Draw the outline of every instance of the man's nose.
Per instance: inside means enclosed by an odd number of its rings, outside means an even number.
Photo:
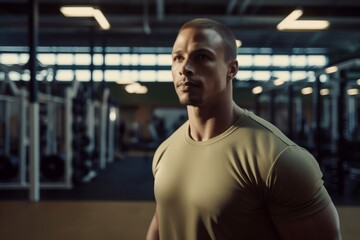
[[[191,76],[194,74],[194,71],[192,66],[190,62],[191,61],[184,61],[184,62],[181,67],[180,66],[179,73],[180,75]]]

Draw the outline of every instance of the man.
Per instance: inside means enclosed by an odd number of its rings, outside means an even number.
[[[188,119],[176,132],[161,144],[154,155],[153,168],[155,183],[156,210],[148,231],[147,239],[176,240],[201,240],[205,239],[228,240],[244,239],[249,240],[264,240],[281,239],[298,240],[341,239],[338,214],[323,184],[321,172],[315,159],[308,152],[291,141],[274,126],[250,112],[237,106],[232,99],[232,80],[238,72],[237,53],[234,35],[225,25],[209,19],[195,19],[184,24],[180,30],[173,47],[172,58],[172,75],[176,92],[181,103],[187,107]]]

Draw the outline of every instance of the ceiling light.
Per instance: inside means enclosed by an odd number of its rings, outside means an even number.
[[[312,87],[306,87],[302,89],[301,88],[301,92],[303,95],[307,95],[312,93],[313,91]]]
[[[325,72],[328,74],[334,73],[338,71],[338,67],[336,66],[332,66],[327,68],[326,67]]]
[[[283,30],[286,29],[287,26],[297,20],[303,13],[303,11],[301,10],[295,10],[292,12],[279,23],[277,27],[279,30]]]
[[[106,30],[110,29],[110,25],[109,23],[103,14],[99,9],[95,9],[94,12],[94,16],[97,21],[101,27],[102,29]]]
[[[330,90],[326,88],[320,90],[320,95],[325,96],[330,94]]]
[[[242,43],[240,39],[239,41],[237,38],[236,43],[236,45],[238,48],[241,47]]]
[[[347,94],[352,96],[355,95],[359,94],[359,90],[356,88],[351,88],[347,90]]]
[[[357,85],[360,85],[360,79],[357,80]]]
[[[260,94],[263,90],[264,89],[260,86],[256,86],[258,87],[254,87],[252,90],[252,93],[255,94]]]
[[[117,117],[116,115],[116,111],[115,108],[111,107],[113,108],[110,108],[109,117],[110,121],[115,121]]]
[[[89,6],[85,7],[81,6],[70,6],[66,7],[61,7],[60,10],[62,12],[64,16],[69,17],[93,17],[94,15],[94,8]]]
[[[90,6],[68,6],[64,7],[61,7],[60,10],[62,12],[64,16],[69,17],[94,17],[102,29],[106,30],[110,29],[110,25],[106,18],[101,11]]]
[[[148,88],[146,86],[139,84],[141,83],[136,82],[131,84],[130,84],[126,86],[125,87],[126,92],[127,92],[131,94],[135,93],[136,94],[146,94],[148,92]]]
[[[273,81],[273,83],[275,86],[279,86],[283,84],[284,82],[284,80],[280,78],[276,79]]]
[[[299,17],[302,16],[303,12],[302,10],[294,10],[277,25],[277,29],[282,31],[287,30],[321,30],[325,29],[329,27],[329,21],[323,20],[298,20]]]

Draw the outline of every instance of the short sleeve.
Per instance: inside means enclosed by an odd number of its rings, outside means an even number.
[[[274,163],[266,180],[268,210],[271,217],[275,222],[287,221],[299,219],[313,214],[326,207],[331,201],[330,197],[324,186],[322,178],[322,173],[317,162],[311,154],[307,150],[295,145],[286,148],[278,157]]]

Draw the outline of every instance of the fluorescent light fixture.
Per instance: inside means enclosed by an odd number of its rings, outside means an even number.
[[[275,86],[279,86],[283,84],[284,84],[284,80],[280,78],[276,79],[273,81],[273,83]]]
[[[123,78],[125,79],[121,78],[123,79],[119,79],[115,82],[118,84],[130,84],[134,83],[134,80],[127,79]]]
[[[352,96],[355,95],[359,94],[359,89],[355,88],[351,88],[347,90],[347,94]]]
[[[312,87],[306,87],[301,89],[301,93],[304,95],[308,95],[312,93],[313,91]]]
[[[332,66],[327,68],[326,67],[325,72],[328,74],[334,73],[338,71],[338,67],[336,66]]]
[[[236,45],[238,48],[242,46],[242,44],[241,40],[236,39],[238,40],[236,40]]]
[[[360,85],[360,79],[357,80],[357,85]]]
[[[60,10],[63,14],[64,16],[69,17],[94,17],[102,29],[106,30],[110,29],[110,25],[106,18],[101,11],[90,6],[65,6],[60,8]]]
[[[126,92],[130,93],[131,94],[135,93],[136,94],[146,94],[148,92],[148,88],[146,86],[139,84],[141,83],[136,82],[135,83],[127,85],[125,88]]]
[[[260,86],[256,86],[258,87],[254,87],[252,90],[252,93],[255,94],[260,94],[263,90],[264,89]]]
[[[320,90],[320,95],[325,96],[330,94],[330,90],[326,88]]]
[[[303,13],[303,11],[301,10],[295,10],[292,12],[280,22],[277,26],[278,30],[285,30],[289,25],[297,20]]]
[[[329,27],[329,21],[323,20],[298,20],[301,15],[302,17],[303,11],[301,10],[294,10],[277,25],[277,29],[281,31],[290,30],[321,30],[325,29]]]
[[[99,9],[95,9],[94,12],[94,16],[97,21],[98,22],[102,29],[106,30],[110,29],[110,25],[106,18],[103,14]]]
[[[93,17],[94,15],[94,8],[89,6],[69,6],[65,7],[61,7],[60,10],[63,14],[64,16],[69,17]]]

